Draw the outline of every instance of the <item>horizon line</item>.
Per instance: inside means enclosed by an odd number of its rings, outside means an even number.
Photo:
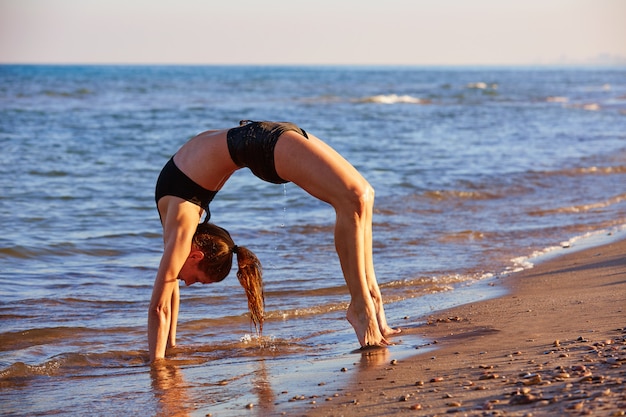
[[[291,67],[390,67],[423,68],[534,68],[602,68],[621,68],[626,67],[626,60],[619,62],[579,62],[561,63],[557,62],[551,63],[468,63],[464,64],[408,63],[256,63],[252,62],[248,63],[170,63],[148,62],[143,63],[135,62],[17,62],[0,62],[0,66],[105,66],[148,67],[152,66],[189,67]]]

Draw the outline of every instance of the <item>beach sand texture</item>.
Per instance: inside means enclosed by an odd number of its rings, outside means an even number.
[[[399,361],[384,355],[373,354],[371,358],[382,357],[384,362],[377,366],[355,366],[352,383],[328,397],[314,399],[301,414],[311,416],[384,416],[403,415],[426,416],[621,416],[626,415],[626,240],[616,242],[571,253],[543,262],[531,269],[499,279],[495,285],[505,286],[511,291],[505,296],[448,310],[428,318],[427,324],[407,325],[403,332],[418,334],[428,338],[436,349]]]

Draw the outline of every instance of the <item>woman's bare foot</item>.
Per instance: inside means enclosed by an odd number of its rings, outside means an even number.
[[[392,328],[387,324],[386,317],[384,310],[383,304],[381,299],[375,299],[376,309],[377,315],[376,313],[379,329],[383,337],[390,336],[397,334],[401,332],[401,328],[395,328],[397,329]]]
[[[400,333],[403,331],[399,328],[395,328],[395,329],[388,326],[384,329],[381,329],[381,333],[384,337],[388,336],[392,336]]]
[[[352,303],[351,303],[348,309],[346,317],[354,329],[361,347],[376,346],[385,346],[390,344],[385,338],[381,332],[374,315],[368,315],[366,311],[361,314],[357,313]]]

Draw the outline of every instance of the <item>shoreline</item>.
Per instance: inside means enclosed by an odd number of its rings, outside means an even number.
[[[508,416],[593,415],[610,416],[626,416],[626,323],[626,237],[614,236],[598,246],[586,246],[557,256],[553,253],[532,268],[499,277],[493,285],[505,287],[508,291],[502,296],[443,310],[414,322],[407,322],[397,340],[406,335],[416,335],[432,341],[426,348],[418,347],[415,356],[395,361],[393,353],[384,355],[385,362],[375,359],[376,353],[364,353],[359,368],[347,371],[355,373],[348,384],[330,396],[322,396],[305,408],[300,415],[331,416],[438,415],[479,416],[487,415]],[[371,354],[375,366],[363,366]]]

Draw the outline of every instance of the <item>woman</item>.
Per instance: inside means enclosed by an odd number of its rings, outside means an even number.
[[[157,182],[155,197],[164,232],[164,250],[155,281],[149,310],[148,327],[149,348],[151,361],[164,358],[167,345],[174,347],[179,303],[178,279],[184,280],[185,284],[218,282],[228,274],[233,253],[237,254],[239,269],[238,276],[247,293],[253,321],[262,327],[262,287],[259,262],[248,249],[235,246],[227,232],[207,222],[210,217],[209,204],[234,171],[246,166],[259,178],[276,184],[293,182],[315,197],[330,204],[336,211],[335,245],[351,298],[346,317],[353,327],[361,346],[377,346],[390,344],[385,337],[400,331],[389,327],[386,321],[382,299],[375,275],[372,256],[372,216],[375,191],[351,164],[324,142],[291,123],[259,122],[241,121],[239,127],[225,130],[214,130],[201,133],[185,143],[165,166]],[[202,212],[206,210],[206,221],[199,226]],[[211,238],[215,233],[222,234],[220,238]],[[216,268],[215,262],[227,266]]]

